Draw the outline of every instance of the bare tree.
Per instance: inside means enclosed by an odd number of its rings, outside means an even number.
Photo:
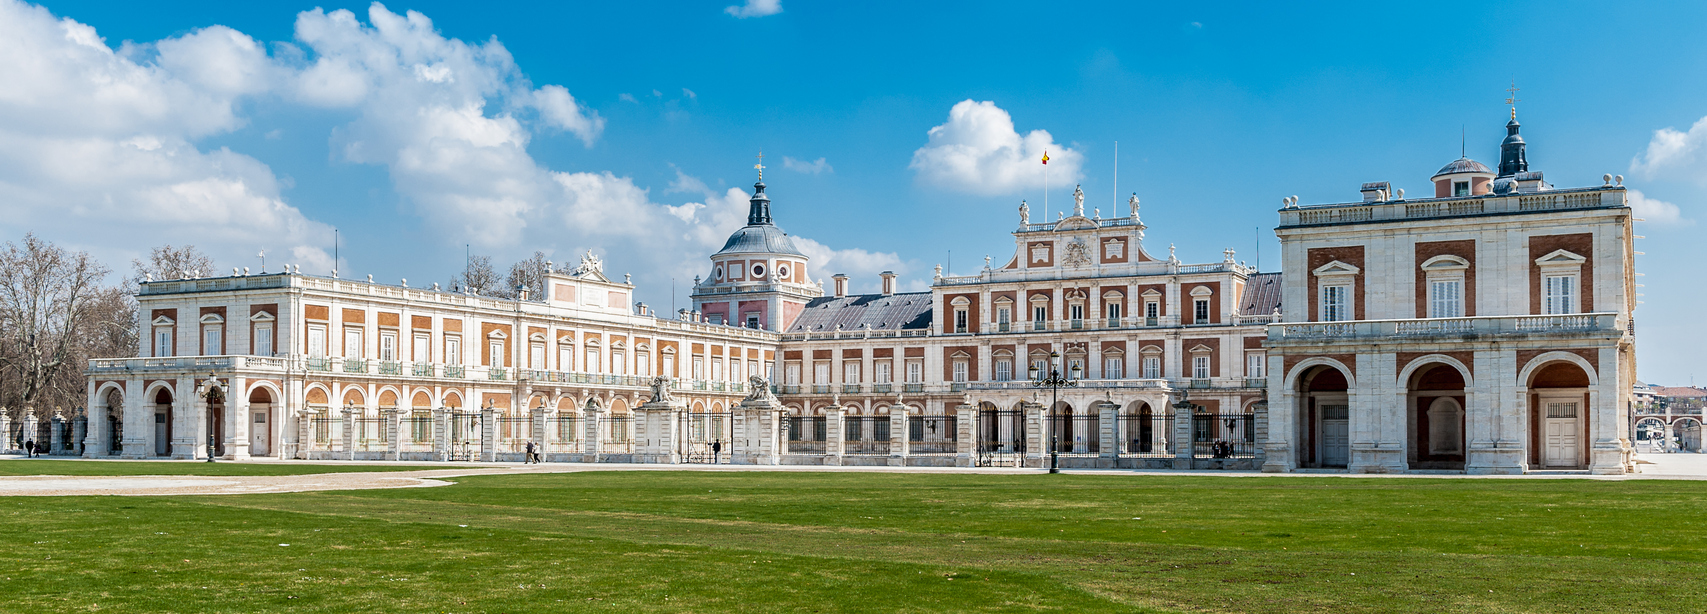
[[[531,257],[515,264],[510,269],[507,280],[507,284],[511,292],[515,293],[521,288],[527,289],[529,293],[529,299],[535,301],[542,301],[546,300],[545,289],[545,275],[550,272],[550,264],[543,251],[535,251]]]
[[[134,259],[132,265],[135,272],[134,281],[139,283],[148,280],[159,281],[211,276],[215,274],[214,262],[212,258],[201,252],[194,245],[185,245],[180,248],[175,248],[169,244],[156,247],[152,250],[146,263],[140,259]]]
[[[474,294],[504,298],[509,298],[511,294],[492,265],[491,258],[487,256],[471,256],[464,271],[452,277],[451,282],[453,290]]]
[[[115,289],[101,287],[99,283],[110,271],[83,252],[72,252],[42,240],[28,233],[21,243],[8,242],[0,248],[0,369],[4,370],[5,402],[21,406],[25,411],[80,404],[84,388],[81,374],[90,350],[87,337],[92,332],[99,308],[112,309],[113,301],[124,302],[124,296],[114,296]]]

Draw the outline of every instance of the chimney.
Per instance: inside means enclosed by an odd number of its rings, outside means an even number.
[[[897,275],[892,271],[885,271],[880,274],[882,281],[882,294],[887,296],[895,294],[895,287]]]
[[[839,298],[845,297],[847,293],[847,282],[849,278],[846,274],[838,273],[832,276],[834,282],[834,297]]]

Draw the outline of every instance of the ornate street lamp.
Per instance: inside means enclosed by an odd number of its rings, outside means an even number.
[[[208,406],[206,412],[208,436],[207,445],[207,462],[211,463],[215,462],[215,455],[217,444],[216,424],[213,418],[211,404],[217,401],[223,401],[224,397],[215,372],[210,372],[203,403]]]
[[[1052,351],[1049,356],[1049,370],[1046,376],[1034,362],[1030,367],[1029,371],[1034,388],[1049,388],[1052,394],[1049,412],[1051,433],[1050,438],[1050,462],[1049,473],[1059,473],[1057,438],[1055,434],[1057,419],[1057,409],[1059,389],[1065,387],[1076,387],[1081,376],[1081,369],[1077,364],[1073,365],[1067,378],[1062,376],[1057,365],[1060,353]]]

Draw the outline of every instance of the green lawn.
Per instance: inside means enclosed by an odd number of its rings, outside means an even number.
[[[1699,612],[1707,608],[1707,533],[1701,518],[1707,482],[1643,481],[950,475],[825,473],[598,472],[457,478],[453,487],[240,496],[12,498],[0,501],[0,609],[27,611],[327,612],[879,612],[976,611],[1132,612],[1137,611],[1314,612]]]
[[[0,476],[62,475],[67,476],[191,475],[196,476],[275,476],[346,472],[382,472],[449,468],[444,466],[369,465],[343,464],[310,465],[302,464],[268,464],[192,461],[125,461],[36,459],[0,459]]]

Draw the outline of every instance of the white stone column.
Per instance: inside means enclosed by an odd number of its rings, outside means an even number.
[[[38,419],[32,408],[26,407],[21,421],[22,427],[19,440],[28,443],[32,442],[38,445],[42,444],[38,437]]]
[[[1116,466],[1119,452],[1118,424],[1117,420],[1119,405],[1106,401],[1092,404],[1093,410],[1097,412],[1099,417],[1098,425],[1099,449],[1098,467],[1111,468]]]
[[[58,410],[54,410],[49,418],[50,422],[50,432],[48,444],[48,455],[64,455],[64,435],[63,431],[64,419],[62,412]]]
[[[384,425],[387,442],[386,460],[395,461],[400,460],[402,428],[400,430],[400,421],[405,412],[395,407],[382,410],[381,414],[385,421]]]
[[[433,422],[432,430],[432,447],[433,459],[442,462],[449,460],[453,443],[450,438],[449,416],[450,412],[444,407],[431,409]]]
[[[1194,410],[1195,406],[1188,401],[1183,400],[1169,406],[1174,413],[1174,461],[1173,468],[1177,470],[1188,470],[1193,468],[1196,444],[1193,431],[1195,423],[1194,418]]]
[[[0,443],[0,452],[12,453],[17,445],[11,434],[11,420],[9,414],[2,408],[0,408],[0,438],[4,439]]]
[[[956,456],[955,465],[959,467],[971,467],[975,465],[977,449],[977,407],[968,403],[961,403],[956,406],[956,418],[954,426],[957,434],[956,441]]]
[[[205,403],[196,392],[196,382],[194,376],[177,378],[177,387],[173,390],[172,433],[170,447],[171,457],[177,459],[191,459],[200,458],[199,448],[206,445]]]
[[[148,447],[153,426],[154,409],[145,402],[144,382],[140,379],[126,379],[123,398],[124,409],[121,415],[123,422],[121,437],[121,458],[134,459],[145,458],[151,452]]]
[[[485,407],[480,410],[480,453],[479,460],[486,462],[495,462],[496,458],[497,437],[496,420],[498,410],[492,407]]]
[[[1044,430],[1043,407],[1039,404],[1028,402],[1022,402],[1021,407],[1023,412],[1024,426],[1025,466],[1039,468],[1045,466],[1046,447],[1048,440]]]
[[[585,446],[583,453],[583,462],[599,462],[604,438],[602,424],[603,412],[596,408],[587,408],[584,412]]]
[[[233,460],[247,460],[250,456],[250,430],[253,423],[247,391],[247,378],[234,375],[230,378],[225,403],[226,411],[225,438],[225,458]]]
[[[106,414],[111,411],[110,408],[99,412],[98,416],[95,410],[98,402],[104,408],[105,401],[97,398],[96,381],[92,378],[87,378],[85,404],[86,406],[84,435],[77,440],[82,444],[79,456],[90,457],[108,454],[109,449],[103,436],[107,428]],[[5,447],[1,444],[0,449]]]
[[[72,426],[71,430],[72,440],[71,450],[67,450],[69,454],[75,456],[80,456],[84,455],[85,447],[84,443],[86,435],[88,420],[86,414],[77,416],[72,419]]]
[[[909,434],[908,407],[903,404],[897,404],[890,407],[890,437],[889,456],[887,462],[888,466],[906,466],[907,459],[910,455],[909,446]]]
[[[837,466],[841,465],[845,450],[845,411],[841,405],[833,405],[825,409],[826,431],[825,454],[824,465]]]
[[[546,443],[548,439],[547,427],[549,410],[543,406],[532,408],[530,415],[531,421],[530,440],[534,443],[535,449],[542,461],[545,457]]]
[[[341,410],[342,448],[340,456],[343,460],[355,460],[355,441],[356,415],[360,411],[352,406],[347,405]]]

